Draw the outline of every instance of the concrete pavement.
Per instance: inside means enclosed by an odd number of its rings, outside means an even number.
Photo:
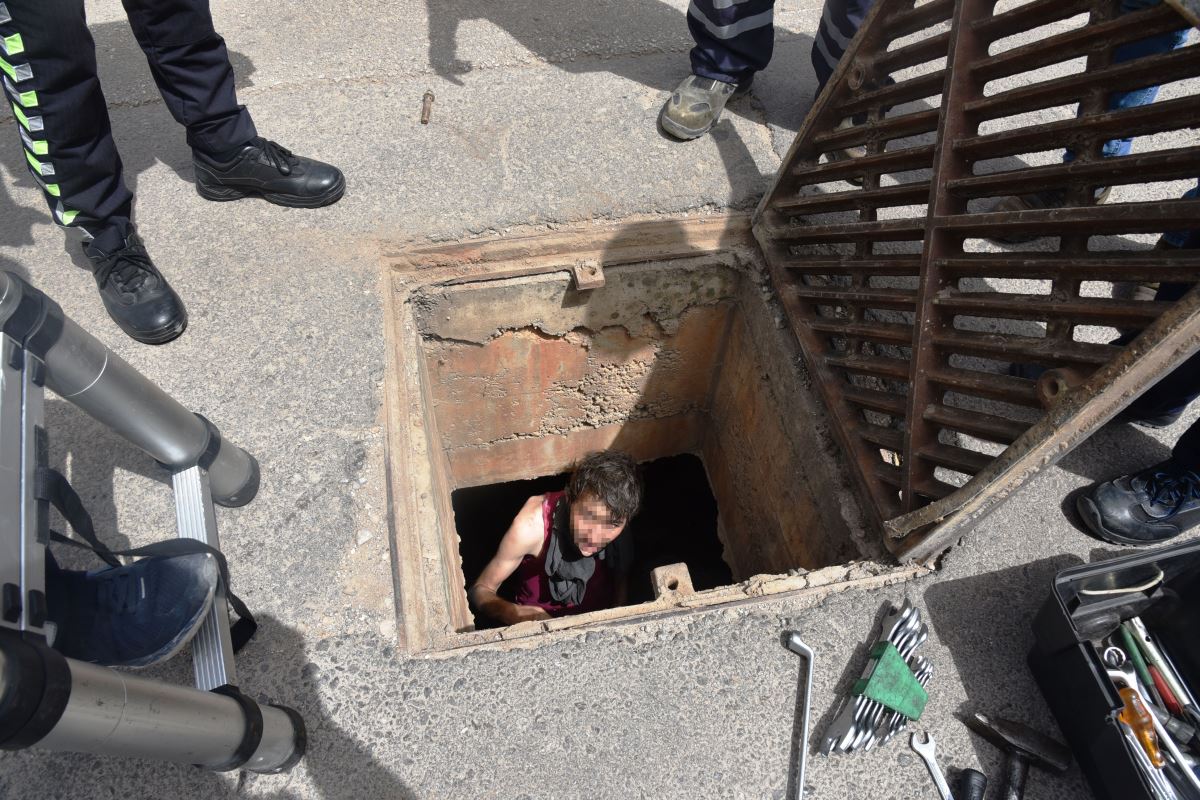
[[[411,661],[396,653],[384,472],[383,379],[386,360],[378,254],[385,243],[424,238],[444,239],[580,220],[749,207],[765,187],[801,120],[815,86],[807,55],[821,10],[818,0],[779,0],[777,56],[749,98],[736,102],[714,135],[686,145],[665,140],[654,126],[664,94],[688,71],[683,0],[508,2],[350,0],[342,4],[214,2],[214,18],[231,51],[240,91],[262,133],[299,152],[336,163],[347,173],[348,191],[338,205],[313,212],[255,202],[209,204],[195,194],[183,131],[169,118],[115,0],[88,6],[113,123],[149,250],[188,304],[192,323],[183,338],[160,349],[136,345],[113,326],[28,175],[11,118],[0,124],[0,267],[21,269],[80,323],[189,407],[208,416],[263,463],[263,490],[250,506],[218,515],[238,592],[263,618],[262,630],[238,661],[245,691],[298,707],[309,724],[310,754],[289,776],[213,775],[183,766],[65,754],[6,753],[0,762],[0,796],[8,798],[349,798],[783,797],[787,787],[798,661],[778,644],[780,630],[796,627],[817,653],[813,729],[818,735],[857,671],[883,602],[910,597],[930,619],[931,635],[922,652],[936,664],[927,718],[945,764],[999,774],[1000,754],[953,719],[959,708],[984,709],[1054,731],[1053,722],[1023,662],[1033,638],[1028,624],[1057,569],[1113,551],[1077,530],[1060,508],[1065,496],[1082,485],[1157,461],[1197,412],[1165,432],[1107,429],[1020,491],[946,559],[939,574],[882,593],[839,595],[813,607],[785,599],[597,632],[530,651]],[[59,400],[50,401],[53,459],[71,472],[107,540],[143,542],[173,533],[170,497],[149,462]],[[813,798],[928,798],[934,791],[924,766],[900,739],[880,751],[808,762]],[[1033,775],[1027,798],[1087,798],[1081,775],[1074,767],[1064,776]],[[437,93],[430,126],[417,121],[424,89]],[[154,673],[185,683],[186,662]]]

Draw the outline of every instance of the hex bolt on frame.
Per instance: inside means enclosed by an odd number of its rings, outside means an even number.
[[[36,488],[40,471],[48,466],[48,441],[43,419],[44,391],[47,387],[149,454],[172,473],[179,536],[218,549],[214,502],[231,508],[249,502],[257,492],[260,471],[252,455],[223,439],[214,425],[183,407],[66,316],[55,302],[14,274],[0,271],[0,652],[0,748],[80,752],[190,763],[213,770],[245,769],[265,773],[289,770],[303,755],[307,737],[302,719],[293,709],[257,703],[237,690],[225,589],[220,586],[211,611],[192,642],[196,689],[171,685],[62,656],[46,644],[47,605],[44,570],[49,533],[49,505]]]

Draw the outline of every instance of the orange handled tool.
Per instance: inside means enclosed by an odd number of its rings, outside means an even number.
[[[1136,690],[1128,687],[1119,688],[1119,693],[1124,702],[1124,707],[1118,715],[1118,719],[1130,726],[1145,750],[1151,762],[1156,768],[1164,767],[1165,759],[1159,748],[1157,735],[1153,726],[1153,721]]]

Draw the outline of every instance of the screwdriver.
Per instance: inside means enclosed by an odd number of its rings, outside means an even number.
[[[1119,689],[1119,693],[1124,703],[1124,708],[1118,713],[1118,719],[1130,727],[1145,751],[1154,767],[1161,768],[1165,763],[1165,758],[1160,750],[1152,719],[1136,690],[1127,686]]]
[[[1176,716],[1183,717],[1183,712],[1182,707],[1171,690],[1161,672],[1155,665],[1150,665],[1149,669],[1153,682],[1153,684],[1164,705],[1169,712]]]
[[[1142,683],[1152,695],[1152,699],[1165,706],[1166,702],[1157,683],[1151,673],[1143,655],[1132,627],[1129,623],[1124,623],[1119,630],[1126,651]],[[1179,713],[1173,709],[1171,713]]]
[[[1157,667],[1169,688],[1189,719],[1194,723],[1200,723],[1200,710],[1192,704],[1181,683],[1151,638],[1142,620],[1135,616],[1128,620],[1140,646],[1148,662]]]

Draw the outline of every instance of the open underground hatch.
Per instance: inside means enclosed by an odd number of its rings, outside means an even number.
[[[930,563],[1040,470],[1058,459],[1200,348],[1200,288],[1176,300],[1127,298],[1124,284],[1195,285],[1200,279],[1200,248],[1154,247],[1161,234],[1200,231],[1200,199],[1179,194],[1194,184],[1198,154],[1186,130],[1200,98],[1195,45],[1129,59],[1112,52],[1146,34],[1188,26],[1169,3],[1114,18],[1112,0],[1054,3],[878,1],[815,103],[752,219],[718,215],[576,228],[412,248],[386,256],[392,361],[388,385],[389,451],[398,607],[408,652],[429,653],[508,640],[533,641],[566,629],[793,592],[822,593],[854,586],[875,586],[922,571],[895,562]],[[584,452],[617,446],[653,468],[701,470],[716,505],[715,536],[728,578],[700,574],[652,584],[652,596],[623,608],[496,629],[477,629],[464,591],[484,537],[509,520],[467,520],[466,498],[478,488],[561,475]],[[705,525],[687,518],[690,497],[708,497],[699,480],[677,493],[653,487],[667,521],[641,521],[694,552],[671,556],[701,572],[699,551],[718,552]],[[1012,212],[992,208],[994,198],[1046,189],[1061,193],[1064,206]],[[1105,94],[1169,83],[1172,99],[1113,112]],[[1139,137],[1130,156],[1100,157],[1102,144],[1116,134]],[[1010,374],[1011,363],[1039,367],[1040,377]],[[1128,346],[1112,342],[1125,329],[1142,331]],[[1099,185],[1115,189],[1107,203],[1095,202]],[[1017,250],[993,242],[1038,240]],[[861,147],[862,158],[833,157]]]
[[[400,263],[391,272],[390,324],[395,357],[390,393],[390,466],[399,611],[407,649],[415,654],[518,639],[622,619],[682,611],[787,592],[824,593],[856,585],[873,586],[910,577],[922,569],[894,566],[867,527],[819,405],[810,392],[794,337],[762,288],[761,267],[748,237],[731,237],[747,249],[732,247],[727,233],[702,256],[678,223],[654,237],[654,248],[632,247],[604,258],[604,286],[580,291],[563,265],[587,254],[540,259],[502,243],[482,254],[477,246],[458,245],[438,251],[439,269],[417,268]],[[562,488],[571,463],[588,452],[612,447],[626,451],[642,464],[646,488],[643,511],[622,534],[635,540],[630,606],[495,629],[475,619],[465,591],[486,564],[519,507],[532,495]]]

